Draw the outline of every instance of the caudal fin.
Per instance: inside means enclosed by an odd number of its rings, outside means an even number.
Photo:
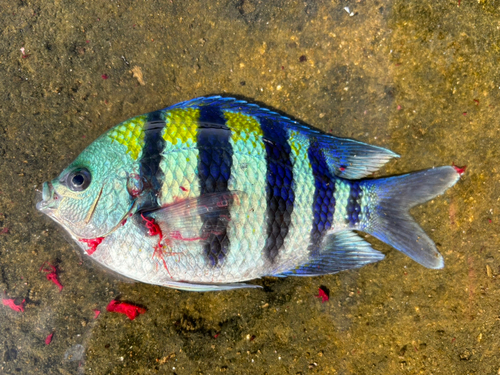
[[[460,177],[459,171],[449,165],[400,176],[385,178],[364,182],[367,189],[375,193],[377,197],[377,202],[374,207],[370,207],[370,218],[363,230],[400,251],[425,267],[436,269],[443,268],[444,264],[443,257],[438,251],[434,243],[409,214],[409,209],[417,205],[425,202],[441,194],[456,183]]]

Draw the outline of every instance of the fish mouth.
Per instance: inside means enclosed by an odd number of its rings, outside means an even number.
[[[36,208],[40,211],[44,212],[57,210],[58,205],[60,200],[60,196],[55,191],[52,184],[49,182],[44,182],[43,184],[41,200],[36,204]]]

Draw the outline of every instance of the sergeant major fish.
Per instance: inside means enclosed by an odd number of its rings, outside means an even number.
[[[43,184],[42,199],[36,207],[64,227],[88,256],[111,270],[137,281],[193,291],[223,290],[254,286],[241,282],[265,276],[309,276],[331,274],[382,260],[385,256],[354,232],[359,231],[367,233],[394,247],[425,267],[437,269],[444,267],[443,259],[432,241],[411,217],[407,210],[442,193],[458,181],[461,171],[450,165],[394,177],[365,179],[398,154],[383,148],[330,135],[253,104],[231,98],[215,96],[198,98],[127,120],[106,132],[89,146],[55,179]]]

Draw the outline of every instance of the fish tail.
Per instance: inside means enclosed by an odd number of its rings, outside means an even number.
[[[417,205],[425,202],[443,193],[458,181],[462,171],[450,166],[445,166],[399,176],[363,181],[363,190],[367,192],[370,197],[369,214],[359,228],[402,252],[425,267],[439,269],[444,267],[443,257],[438,251],[434,243],[423,230],[414,220],[409,213],[409,209]]]

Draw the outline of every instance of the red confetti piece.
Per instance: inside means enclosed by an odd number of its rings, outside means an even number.
[[[126,302],[116,301],[118,300],[112,300],[105,309],[109,312],[114,312],[123,314],[127,316],[130,320],[134,320],[139,314],[144,314],[146,311],[146,309]]]
[[[93,310],[94,314],[94,319],[97,319],[101,312],[100,310]]]
[[[102,79],[107,80],[109,78],[107,74],[102,74],[101,77]]]
[[[452,165],[455,170],[460,176],[464,174],[466,170],[467,166],[467,165],[462,166],[464,167],[459,167],[453,164],[454,165]]]
[[[80,239],[80,241],[86,243],[89,247],[88,251],[87,249],[87,254],[90,255],[91,255],[97,250],[97,246],[104,240],[104,237],[98,237],[100,238],[88,239]]]
[[[13,299],[2,299],[2,304],[10,308],[15,311],[20,312],[24,312],[24,307],[25,299],[18,305],[15,304],[15,300]]]
[[[53,331],[52,333],[47,336],[45,340],[45,344],[48,345],[51,343],[54,333]]]
[[[321,287],[319,288],[318,289],[318,295],[316,297],[321,299],[323,303],[329,300],[329,297],[327,293]]]
[[[53,265],[48,262],[44,262],[40,268],[40,272],[42,271],[46,273],[46,278],[53,283],[58,286],[60,292],[62,291],[63,287],[63,286],[60,282],[57,275],[57,269]],[[44,268],[46,266],[49,268]]]

